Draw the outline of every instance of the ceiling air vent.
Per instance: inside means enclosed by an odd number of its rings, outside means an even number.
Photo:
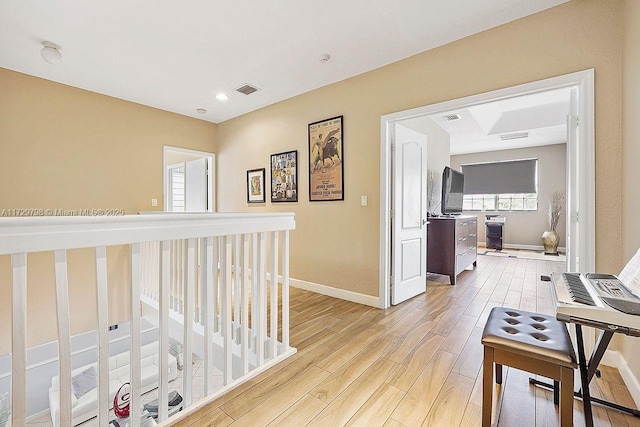
[[[259,90],[259,89],[255,87],[248,84],[246,84],[236,89],[236,91],[241,93],[245,95],[249,95]]]
[[[500,135],[501,140],[504,141],[517,139],[528,138],[529,134],[528,132],[520,132],[516,133],[506,134]]]
[[[448,114],[443,116],[442,116],[446,121],[450,121],[457,120],[461,118],[458,114]]]

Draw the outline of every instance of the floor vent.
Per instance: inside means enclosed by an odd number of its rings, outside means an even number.
[[[524,138],[528,138],[529,134],[528,132],[520,132],[516,133],[506,134],[500,135],[501,140],[504,141],[518,139]]]
[[[251,85],[247,84],[244,85],[236,89],[236,91],[241,93],[245,95],[249,95],[259,90],[259,89]]]

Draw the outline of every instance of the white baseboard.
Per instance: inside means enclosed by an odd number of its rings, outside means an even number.
[[[306,281],[290,278],[290,285],[294,287],[337,298],[373,307],[378,308],[379,304],[379,298],[372,296],[345,290],[328,286]]]
[[[26,422],[32,422],[46,415],[50,415],[50,411],[48,408],[36,413],[35,413],[27,417],[26,418]],[[43,425],[46,425],[46,423],[43,423]]]
[[[516,249],[536,251],[543,251],[544,247],[541,245],[532,245],[510,244],[503,244],[503,248],[508,249]],[[566,248],[564,247],[558,247],[558,251],[562,252],[566,252]],[[478,246],[485,246],[486,248],[486,242],[477,242]]]
[[[636,407],[640,407],[640,383],[629,366],[626,360],[620,352],[616,351],[607,350],[601,362],[601,364],[614,367],[618,369],[635,403]]]
[[[345,300],[352,302],[374,307],[379,309],[379,298],[377,297],[341,289],[302,280],[291,278],[289,280],[290,286],[333,297]],[[267,280],[271,279],[271,273],[267,271]],[[282,284],[282,276],[278,274],[278,281]],[[249,277],[252,275],[251,269],[248,269]]]

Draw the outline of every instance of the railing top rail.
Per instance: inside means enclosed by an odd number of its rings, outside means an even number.
[[[70,217],[38,217],[0,218],[0,255],[19,253],[118,245],[150,241],[157,241],[285,230],[295,229],[294,213],[194,213],[184,214],[162,213],[164,214],[87,217],[76,216]]]

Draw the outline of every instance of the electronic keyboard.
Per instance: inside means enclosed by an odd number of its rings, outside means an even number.
[[[621,282],[617,277],[612,275],[568,273],[552,273],[552,293],[556,307],[556,316],[558,320],[583,324],[598,327],[632,335],[640,335],[640,297]]]

